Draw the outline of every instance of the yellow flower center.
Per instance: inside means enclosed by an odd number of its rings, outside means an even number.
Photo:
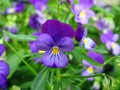
[[[59,54],[59,50],[60,52],[59,47],[55,46],[54,46],[52,49],[52,53],[55,54]]]
[[[15,9],[14,8],[10,8],[9,11],[9,13],[14,13],[15,11]]]
[[[91,73],[93,72],[93,67],[88,67],[87,70],[90,74]]]
[[[112,48],[115,48],[115,44],[113,42],[112,44]]]
[[[80,14],[81,17],[84,17],[86,15],[85,11],[81,11]]]
[[[41,50],[39,50],[39,53],[45,53],[45,51]]]
[[[84,42],[85,45],[88,41],[85,37]]]

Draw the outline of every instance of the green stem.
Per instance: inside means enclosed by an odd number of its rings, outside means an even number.
[[[58,18],[59,20],[60,11],[59,0],[57,0],[57,8]]]
[[[103,66],[110,62],[110,61],[114,60],[116,60],[114,59],[119,57],[120,59],[120,56],[113,56],[113,57],[107,60],[103,65]]]
[[[37,76],[37,72],[24,60],[16,51],[9,43],[5,41],[5,42],[11,49],[22,61],[28,68],[35,76]]]

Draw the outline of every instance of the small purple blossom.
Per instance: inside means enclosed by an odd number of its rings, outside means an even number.
[[[32,15],[30,18],[29,23],[32,28],[38,30],[40,30],[41,26],[46,20],[46,18],[44,14],[42,14],[44,13],[40,11],[36,11],[36,14]]]
[[[73,5],[72,7],[72,11],[75,15],[75,21],[83,24],[87,24],[88,23],[88,19],[95,15],[95,13],[91,10],[90,9],[94,4],[94,0],[89,0],[83,1],[85,0],[79,0],[79,4]]]
[[[101,68],[97,66],[93,65],[88,62],[84,60],[81,62],[88,68],[82,72],[82,76],[85,76],[94,75],[95,72],[99,73],[103,71],[103,68]],[[88,56],[97,62],[101,64],[103,64],[104,60],[104,59],[103,55],[97,53],[92,51],[90,51],[89,53],[88,51]],[[92,77],[87,79],[90,81],[93,81],[95,79]]]
[[[39,35],[37,40],[35,41],[37,46],[37,49],[35,50],[42,51],[40,50],[45,51],[45,53],[41,59],[41,63],[46,66],[48,67],[57,68],[62,68],[66,66],[68,62],[68,59],[64,53],[64,52],[68,52],[73,50],[74,48],[74,43],[72,39],[74,35],[74,31],[72,27],[70,25],[63,23],[62,23],[57,20],[49,20],[45,22],[42,26],[41,34]],[[35,48],[31,48],[32,50]]]
[[[6,9],[5,13],[8,14],[13,14],[18,12],[22,12],[24,9],[25,8],[23,3],[20,1],[17,3],[13,4],[13,7],[9,8]]]
[[[95,25],[97,29],[103,31],[103,30],[107,30],[109,27],[109,25],[108,21],[103,18],[100,18],[96,23]]]
[[[35,9],[41,11],[45,11],[43,10],[47,7],[47,3],[50,1],[48,0],[30,0],[30,3],[34,5]]]
[[[38,29],[36,30],[40,29],[40,25],[41,26],[39,22],[38,21],[39,16],[36,14],[35,14],[31,16],[30,19],[29,23],[30,25],[33,29]]]
[[[80,41],[80,45],[81,47],[84,43],[86,49],[89,50],[93,49],[94,48],[96,44],[95,43],[91,38],[85,36],[87,36],[87,29],[84,30],[83,26],[81,25],[83,24],[79,24],[75,34],[75,37],[77,41]]]
[[[107,49],[110,51],[112,48],[112,52],[115,56],[116,55],[120,54],[120,47],[116,42],[118,41],[119,37],[119,35],[117,34],[113,34],[113,32],[111,31],[106,32],[108,33],[102,34],[100,38],[102,43],[106,44]]]

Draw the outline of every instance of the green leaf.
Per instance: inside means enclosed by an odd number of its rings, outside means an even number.
[[[8,77],[9,78],[12,76],[17,69],[22,60],[16,55],[12,53],[13,54],[9,54],[7,57],[7,63],[9,64],[10,68],[10,73]],[[23,50],[22,50],[18,52],[22,57],[24,53],[24,51]]]
[[[87,56],[87,55],[85,51],[79,48],[75,48],[72,52],[73,56],[77,59],[81,60],[85,60],[90,63],[94,65],[102,67],[102,64],[100,64],[94,60]]]
[[[42,70],[38,75],[33,82],[31,89],[32,90],[44,90],[45,84],[48,78],[49,74],[49,69],[45,67],[45,68],[42,69]]]
[[[9,37],[9,38],[14,39],[21,41],[32,41],[36,40],[36,37],[35,36],[27,35],[16,35],[6,31],[3,32]]]

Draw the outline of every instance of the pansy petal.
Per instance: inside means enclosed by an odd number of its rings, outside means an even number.
[[[90,64],[90,63],[85,60],[82,60],[82,63],[87,67],[93,66]]]
[[[98,30],[104,30],[108,28],[109,26],[109,25],[108,21],[103,18],[100,18],[96,23],[95,25]]]
[[[0,88],[5,86],[7,81],[7,80],[6,76],[5,76],[1,74],[0,75]],[[1,90],[3,90],[2,88]]]
[[[0,57],[2,55],[5,50],[5,46],[2,44],[0,44]]]
[[[31,52],[33,53],[38,52],[38,48],[36,42],[37,41],[30,41],[29,43]],[[37,37],[42,33],[38,32],[36,32],[31,35],[36,36],[37,36]]]
[[[91,10],[86,10],[86,14],[88,18],[90,18],[94,16],[95,14],[96,13]]]
[[[92,78],[88,78],[88,81],[93,81],[94,79],[94,77],[90,77]]]
[[[86,70],[84,71],[83,71],[81,75],[84,76],[88,76],[92,73],[90,73]]]
[[[0,74],[5,75],[3,76],[8,76],[9,72],[9,70],[10,70],[8,65],[5,61],[1,60],[0,61]]]
[[[75,19],[75,21],[79,23],[86,24],[88,23],[88,17],[84,17],[76,16]]]
[[[78,25],[78,29],[77,27],[75,34],[75,39],[78,41],[80,41],[82,38],[84,34],[84,28],[80,22]]]
[[[43,57],[41,63],[43,63],[45,66],[55,68],[62,68],[66,66],[68,62],[68,57],[67,59],[66,55],[64,55],[61,51],[60,53],[56,55],[52,54],[52,52],[50,51],[48,52],[46,52]]]
[[[110,51],[112,47],[112,42],[107,42],[106,45],[107,49]]]
[[[94,41],[90,38],[86,38],[86,41],[84,42],[86,50],[87,49],[88,50],[92,50],[95,46],[96,45]]]
[[[112,31],[108,31],[106,34],[102,34],[100,38],[102,43],[106,43],[110,41],[113,41],[113,32]]]
[[[74,42],[71,38],[67,37],[62,37],[64,38],[60,38],[62,39],[60,40],[58,45],[61,51],[66,52],[72,51],[74,48]]]
[[[117,35],[116,33],[113,37],[113,41],[115,42],[118,41],[119,37],[118,33]]]
[[[86,29],[85,28],[84,33],[80,42],[79,45],[82,46],[84,42],[85,37],[86,38],[88,30]]]
[[[112,49],[113,50],[113,54],[116,55],[120,54],[120,47],[116,42],[115,45]]]
[[[88,56],[97,62],[101,64],[103,64],[104,60],[104,56],[98,53],[91,51],[87,53]]]
[[[63,23],[62,23],[57,20],[47,20],[42,26],[42,33],[45,33],[51,35],[54,40],[57,41],[61,38],[65,36],[72,37],[74,36],[74,30],[70,25]]]
[[[92,7],[94,4],[94,0],[79,0],[80,5],[88,9]]]
[[[16,12],[20,12],[24,10],[24,8],[25,8],[23,3],[19,1],[16,6],[15,9],[16,7]]]
[[[36,41],[32,41],[28,44],[30,44],[30,49],[32,53],[38,52],[38,50],[37,46]]]
[[[51,49],[52,46],[53,48],[54,42],[54,41],[50,35],[48,34],[41,34],[38,38],[36,42],[37,46],[39,50],[43,50],[46,51]]]

